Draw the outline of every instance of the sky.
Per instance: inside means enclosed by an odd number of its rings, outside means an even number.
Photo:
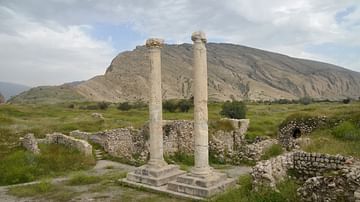
[[[360,72],[360,0],[210,0],[26,0],[0,0],[0,81],[17,83],[31,86],[48,85],[56,85],[68,82],[85,80],[104,73],[114,57],[121,52],[134,49],[138,45],[143,45],[146,39],[152,37],[159,37],[165,39],[166,43],[191,43],[191,33],[198,30],[204,31],[207,35],[209,42],[233,43],[276,52],[295,57],[317,60],[334,64],[356,71]]]

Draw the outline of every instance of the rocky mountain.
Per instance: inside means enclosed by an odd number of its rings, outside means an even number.
[[[219,101],[233,99],[270,100],[283,98],[288,99],[297,99],[301,97],[308,96],[319,99],[326,99],[335,100],[347,97],[359,98],[360,94],[360,73],[337,66],[325,63],[295,58],[284,55],[238,45],[218,43],[207,43],[208,55],[208,73],[209,99]],[[148,83],[149,63],[147,56],[147,49],[143,46],[138,46],[134,50],[121,53],[115,57],[104,75],[96,76],[90,80],[68,87],[88,100],[117,102],[122,101],[147,100],[149,89]],[[163,95],[164,99],[179,98],[188,98],[192,96],[192,44],[182,44],[180,45],[165,45],[162,51],[162,69]]]
[[[30,89],[30,87],[24,85],[18,84],[13,83],[3,82],[0,81],[0,91],[3,95],[6,101],[7,100],[11,98],[11,97],[19,94],[20,93]]]

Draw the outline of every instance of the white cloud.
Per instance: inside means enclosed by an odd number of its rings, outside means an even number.
[[[9,50],[0,52],[0,58],[6,58],[9,67],[24,71],[21,67],[29,68],[46,71],[50,69],[57,69],[57,74],[63,73],[68,80],[86,79],[91,74],[101,73],[114,55],[111,45],[112,41],[99,41],[94,39],[87,34],[93,23],[104,23],[116,25],[128,24],[137,32],[150,37],[155,36],[165,38],[167,42],[173,43],[190,42],[191,32],[201,29],[205,31],[210,39],[226,42],[236,43],[278,52],[297,57],[310,58],[338,64],[355,70],[360,71],[359,61],[354,57],[334,57],[325,51],[317,50],[317,52],[309,51],[308,47],[330,44],[343,47],[345,50],[339,50],[338,54],[356,55],[360,45],[360,0],[298,0],[294,1],[282,0],[146,0],[105,0],[101,1],[91,0],[26,0],[2,0],[1,5],[12,12],[10,22],[6,22],[2,16],[10,13],[0,12],[0,45],[6,44]],[[356,7],[354,11],[343,17],[343,22],[337,22],[336,15],[350,7]],[[19,62],[15,56],[26,58]],[[75,74],[67,75],[69,69]],[[111,40],[116,40],[117,36],[113,36]],[[56,83],[61,80],[56,77]],[[4,62],[1,67],[2,72]]]
[[[0,14],[1,18],[0,25],[2,28],[0,34],[0,80],[5,81],[17,82],[29,85],[39,85],[58,84],[78,80],[84,80],[99,74],[103,74],[106,68],[115,54],[115,51],[109,43],[102,41],[97,41],[90,37],[86,32],[92,27],[79,25],[70,25],[64,26],[52,21],[42,22],[34,21],[6,7],[0,7]]]

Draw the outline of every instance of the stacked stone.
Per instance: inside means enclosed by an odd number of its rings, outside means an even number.
[[[52,134],[47,134],[46,137],[46,143],[51,144],[61,144],[69,147],[74,148],[78,150],[88,156],[91,156],[92,154],[92,146],[87,142],[83,140],[78,139],[59,133],[54,133]]]
[[[40,149],[38,147],[38,143],[34,135],[35,134],[28,133],[30,134],[25,135],[21,140],[21,145],[26,149],[31,152],[35,154],[39,154],[40,153]]]
[[[295,152],[293,156],[294,162],[294,168],[299,177],[300,180],[305,180],[311,177],[324,175],[323,174],[328,171],[339,170],[345,165],[346,159],[345,157],[339,155],[335,156],[330,155],[326,154],[314,153],[299,152]]]
[[[303,201],[339,201],[360,202],[360,169],[359,165],[352,165],[350,166],[346,166],[337,173],[332,175],[326,176],[320,176],[309,178],[297,191],[299,195]]]
[[[293,153],[286,153],[278,156],[265,161],[261,161],[257,163],[257,165],[253,167],[251,174],[253,178],[253,184],[255,189],[262,186],[268,186],[275,189],[276,188],[276,184],[284,179],[288,174],[287,175],[288,170],[294,167],[293,164]]]
[[[293,120],[285,124],[279,128],[278,135],[279,142],[283,145],[283,147],[289,149],[287,150],[291,150],[298,147],[298,146],[294,140],[293,134],[295,129],[299,129],[302,135],[307,135],[317,128],[323,125],[327,122],[327,118],[324,116],[320,116],[318,117],[314,117],[306,118],[295,120]]]

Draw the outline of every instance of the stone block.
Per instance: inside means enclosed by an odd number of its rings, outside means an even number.
[[[185,194],[192,196],[203,197],[205,198],[210,197],[220,192],[224,191],[228,188],[236,185],[236,179],[228,178],[226,174],[217,172],[211,172],[211,174],[203,177],[195,176],[190,173],[177,177],[177,179],[168,183],[167,189],[173,191]]]
[[[185,173],[185,171],[180,170],[178,166],[174,165],[168,165],[163,167],[157,168],[150,167],[149,165],[145,165],[138,168],[134,171],[127,174],[127,180],[135,182],[149,185],[158,187],[167,184],[168,182],[176,179],[176,177]]]

